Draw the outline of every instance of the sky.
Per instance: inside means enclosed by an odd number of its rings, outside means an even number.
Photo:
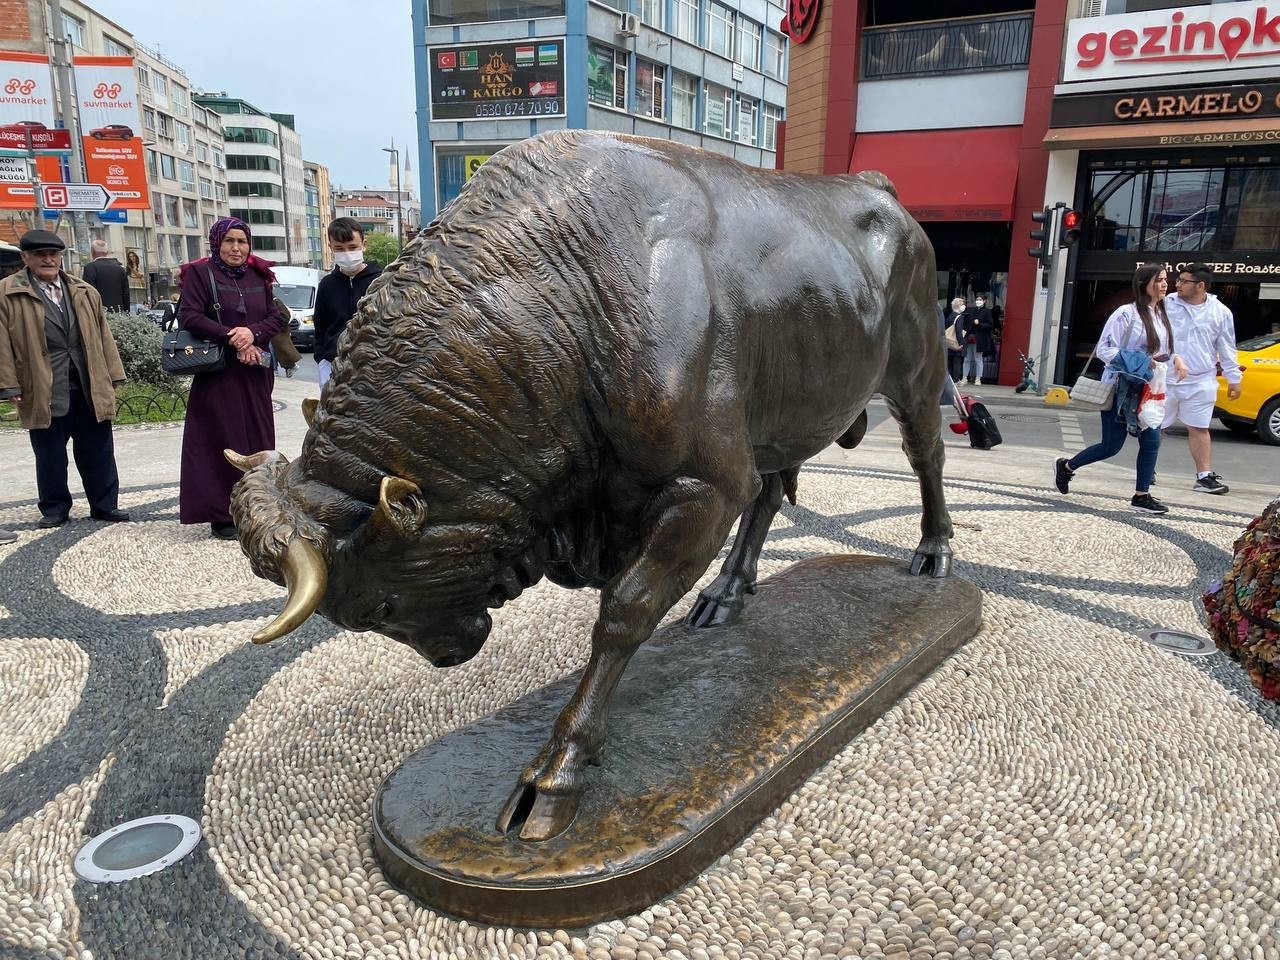
[[[412,159],[411,183],[417,193],[419,169],[414,106],[413,45],[409,0],[224,0],[201,5],[189,0],[158,4],[156,0],[86,0],[88,6],[130,32],[137,40],[185,70],[194,88],[236,95],[267,112],[294,113],[305,159],[329,166],[332,184],[347,189],[388,186],[391,158],[379,148],[395,145]]]

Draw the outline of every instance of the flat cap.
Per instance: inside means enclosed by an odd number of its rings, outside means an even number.
[[[19,241],[19,248],[23,251],[31,251],[45,249],[56,249],[61,250],[65,249],[65,243],[58,235],[52,232],[43,230],[30,230],[23,234]]]

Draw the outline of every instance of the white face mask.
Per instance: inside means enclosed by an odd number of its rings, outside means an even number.
[[[333,254],[335,262],[340,268],[347,272],[352,272],[364,263],[364,250],[357,250],[355,251],[335,251]]]
[[[984,306],[985,300],[979,299],[975,301],[976,307],[981,308]]]

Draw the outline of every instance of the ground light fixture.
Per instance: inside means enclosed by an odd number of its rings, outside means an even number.
[[[132,820],[109,829],[90,840],[77,854],[74,861],[74,870],[80,878],[95,883],[113,883],[127,881],[161,871],[181,860],[199,844],[202,830],[195,820],[181,815],[155,815]]]
[[[1199,657],[1212,656],[1216,651],[1214,644],[1207,638],[1184,632],[1165,628],[1159,628],[1142,632],[1138,635],[1149,643],[1165,651],[1186,656]]]

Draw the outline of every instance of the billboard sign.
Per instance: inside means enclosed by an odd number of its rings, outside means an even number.
[[[142,140],[136,134],[140,119],[136,74],[131,56],[74,56],[73,60],[79,104],[83,150],[87,180],[102,187],[112,196],[110,209],[148,209],[150,205]]]
[[[0,202],[0,209],[33,210],[36,205],[35,192],[26,172],[26,157],[0,157]],[[63,176],[61,160],[56,154],[43,154],[36,157],[37,172],[42,181],[59,181]],[[20,168],[22,172],[19,179],[16,173]]]
[[[48,57],[43,55],[12,51],[0,51],[0,126],[19,124],[34,124],[51,129],[55,126],[52,80]]]
[[[564,38],[534,38],[523,41],[456,45],[428,48],[432,120],[480,120],[561,117],[566,115],[564,92],[565,85]]]
[[[1280,66],[1280,3],[1236,2],[1099,17],[1082,17],[1069,21],[1062,81],[1071,82],[1157,75],[1176,75],[1200,71]]]

